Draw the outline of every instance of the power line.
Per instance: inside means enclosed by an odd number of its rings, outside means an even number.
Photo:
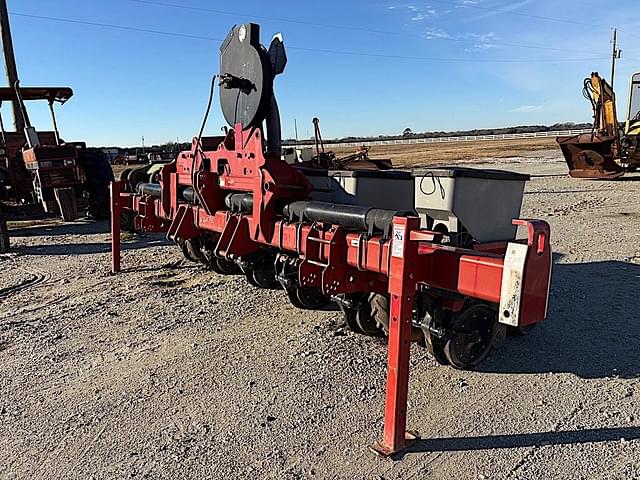
[[[509,10],[488,7],[476,4],[454,3],[443,0],[429,0],[433,3],[441,4],[456,8],[467,8],[502,14],[510,15],[552,22],[570,24],[593,28],[608,29],[612,29],[613,27],[609,25],[597,24],[593,24],[585,22],[564,18],[553,17]],[[631,33],[624,30],[627,35],[631,37],[640,39],[640,36]],[[623,31],[622,29],[618,28],[618,31]]]
[[[427,34],[419,34],[396,31],[383,30],[355,25],[346,25],[323,23],[287,18],[250,14],[246,14],[216,9],[149,0],[129,0],[130,2],[139,4],[173,8],[192,11],[204,12],[236,17],[261,19],[271,21],[324,28],[335,29],[396,36],[420,38],[427,38]],[[507,42],[496,40],[491,40],[486,42],[495,45],[531,49],[590,54],[590,51],[561,48],[542,45]],[[482,39],[442,37],[429,38],[435,40],[462,43],[479,43]]]
[[[170,32],[152,29],[141,28],[128,26],[104,23],[78,20],[63,18],[29,14],[10,12],[10,16],[15,16],[36,19],[60,22],[108,28],[145,33],[194,39],[214,41],[223,41],[223,39],[177,32]]]
[[[403,55],[379,54],[373,53],[303,47],[287,45],[287,49],[310,52],[352,56],[409,60],[440,62],[467,63],[564,63],[570,61],[578,62],[608,59],[608,57],[604,57],[547,59],[483,59],[428,57]],[[88,21],[56,17],[41,15],[37,15],[12,12],[10,15],[34,19],[75,24],[137,32],[192,39],[211,41],[223,41],[223,39],[207,36],[190,34],[179,32],[173,32],[122,25]]]

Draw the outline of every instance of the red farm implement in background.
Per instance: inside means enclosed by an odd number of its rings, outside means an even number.
[[[281,287],[295,306],[308,309],[319,308],[331,300],[339,304],[350,329],[364,334],[388,334],[388,370],[383,441],[371,447],[384,456],[401,451],[415,435],[406,432],[410,344],[422,343],[439,362],[459,368],[475,368],[504,338],[507,327],[524,330],[545,319],[551,268],[550,228],[544,221],[511,219],[519,215],[525,177],[503,172],[462,169],[439,169],[413,174],[406,172],[351,174],[337,180],[327,171],[299,168],[281,160],[280,122],[273,87],[273,78],[284,70],[286,59],[281,37],[275,36],[268,50],[260,45],[258,25],[244,24],[234,28],[221,46],[220,100],[224,116],[231,127],[224,137],[195,137],[190,151],[181,152],[175,161],[162,166],[156,183],[113,182],[112,191],[113,272],[120,271],[120,228],[144,232],[162,232],[182,249],[187,258],[203,263],[220,274],[242,274],[257,288]],[[331,202],[335,185],[343,186],[342,196],[352,203]],[[515,240],[517,225],[525,228],[527,235],[525,240]],[[374,194],[365,199],[368,185],[374,185]],[[407,206],[402,209],[388,207],[392,201]]]

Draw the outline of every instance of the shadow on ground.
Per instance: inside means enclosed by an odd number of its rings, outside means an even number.
[[[557,255],[553,269],[548,318],[527,336],[510,338],[502,349],[495,353],[481,365],[480,371],[506,373],[532,373],[569,372],[584,378],[622,377],[631,378],[640,376],[640,277],[640,265],[616,261],[610,261],[572,264],[558,263],[560,259]]]
[[[79,220],[81,221],[38,225],[19,228],[12,228],[9,232],[12,237],[52,236],[96,234],[105,233],[110,233],[110,222],[105,220],[97,222]]]
[[[455,438],[451,437],[445,438],[421,439],[417,440],[395,458],[399,459],[407,454],[433,452],[486,450],[528,447],[548,445],[569,445],[613,441],[619,441],[623,438],[627,441],[640,439],[640,427],[620,427],[616,428],[605,428],[587,429],[572,431],[555,431],[534,433],[512,434],[488,436],[480,436]]]
[[[63,223],[32,226],[10,230],[11,237],[41,237],[71,235],[110,234],[110,223],[107,221],[93,222],[80,221]],[[78,255],[104,253],[111,252],[111,244],[107,242],[64,243],[20,246],[15,247],[14,251],[23,255]],[[121,247],[122,251],[140,249],[149,247],[171,245],[165,238],[164,234],[145,234],[143,235],[132,235],[130,240],[122,240]]]

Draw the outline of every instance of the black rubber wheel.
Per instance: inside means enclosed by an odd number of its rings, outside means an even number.
[[[200,255],[204,258],[204,262],[210,269],[219,274],[224,275],[233,275],[242,273],[240,267],[235,262],[228,260],[216,257],[214,253],[217,241],[217,237],[206,237],[200,241]]]
[[[449,365],[449,362],[446,355],[445,356],[444,347],[446,342],[430,333],[425,333],[425,341],[427,350],[432,357],[441,365]]]
[[[133,233],[135,232],[135,212],[128,210],[121,210],[120,217],[120,230],[123,231]]]
[[[264,289],[280,289],[281,285],[275,278],[274,272],[269,270],[253,269],[246,274],[248,280],[250,284],[256,287]]]
[[[350,330],[355,333],[360,334],[365,334],[360,328],[356,319],[357,315],[357,311],[349,308],[344,307],[343,305],[339,304],[342,311],[345,323]]]
[[[293,287],[285,288],[287,296],[291,304],[295,307],[299,309],[306,309],[305,307],[300,301],[297,294],[297,288]]]
[[[330,300],[322,294],[322,290],[320,288],[308,287],[297,287],[292,289],[298,301],[298,303],[302,309],[313,310],[319,309],[326,305]]]
[[[10,246],[10,241],[8,229],[5,216],[1,209],[0,205],[0,254],[9,252]]]
[[[226,275],[235,275],[241,273],[240,267],[233,262],[225,259],[213,258],[208,264],[213,271],[219,274]]]
[[[369,308],[360,310],[356,317],[356,321],[362,332],[367,335],[374,336],[378,336],[383,333],[388,334],[389,318],[389,300],[388,296],[374,293],[370,293],[368,300]]]
[[[83,188],[88,194],[88,202],[87,213],[89,217],[99,221],[110,218],[110,198],[109,185],[114,179],[113,171],[107,156],[101,150],[94,148],[87,148],[80,153],[79,163],[83,170],[86,178]]]
[[[130,168],[125,168],[119,175],[119,181],[124,182],[128,181],[128,177],[131,172],[134,169]]]
[[[388,323],[388,299],[384,295],[361,293],[349,294],[347,298],[357,304],[357,308],[348,308],[341,304],[340,307],[344,315],[345,322],[349,328],[353,332],[370,336],[380,336],[383,332],[382,326]]]
[[[360,334],[364,334],[357,322],[357,318],[358,310],[354,308],[350,308],[346,306],[341,302],[337,302],[339,307],[342,312],[345,323],[350,330],[355,333]],[[348,294],[350,295],[345,295],[346,299],[354,301],[360,303],[365,303],[366,299],[367,298],[363,298],[363,294]]]
[[[451,365],[456,368],[464,370],[474,368],[488,355],[495,341],[497,326],[497,313],[486,305],[478,304],[467,308],[452,321],[451,336],[444,345],[444,354]]]
[[[200,241],[198,237],[186,240],[181,245],[183,253],[186,259],[193,262],[198,263],[207,263],[200,250]]]

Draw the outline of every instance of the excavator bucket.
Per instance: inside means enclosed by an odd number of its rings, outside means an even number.
[[[617,163],[614,159],[615,152],[613,151],[614,147],[615,137],[596,134],[580,134],[582,135],[557,137],[557,141],[561,149],[569,169],[569,176],[576,178],[605,179],[613,179],[621,177],[625,172],[624,168]]]

